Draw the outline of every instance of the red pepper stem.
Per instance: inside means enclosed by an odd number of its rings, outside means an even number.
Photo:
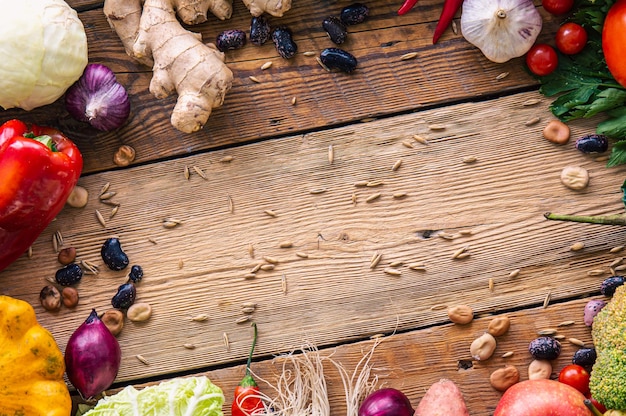
[[[399,15],[403,15],[407,13],[417,4],[418,0],[405,0],[405,1],[398,11],[397,14]]]
[[[454,17],[463,4],[463,0],[445,0],[441,15],[439,20],[434,31],[433,40],[433,45],[437,42],[443,33],[450,25]]]
[[[250,369],[254,351],[256,345],[258,334],[257,330],[257,326],[255,322],[253,322],[251,326],[253,327],[254,332],[252,344],[247,361],[246,367],[246,371],[245,375],[250,377]]]

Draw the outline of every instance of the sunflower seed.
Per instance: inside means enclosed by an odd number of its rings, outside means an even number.
[[[536,124],[540,122],[541,120],[541,118],[539,117],[535,117],[528,120],[524,123],[526,127],[527,126],[531,126]]]
[[[115,206],[114,206],[111,211],[109,217],[109,219],[111,219],[115,216],[118,211],[119,207],[119,205]]]
[[[394,261],[389,264],[390,267],[395,268],[403,265],[403,262],[401,261]]]
[[[324,188],[317,188],[309,191],[310,194],[314,195],[321,194],[326,192],[326,189]]]
[[[384,181],[380,180],[374,180],[372,181],[368,181],[366,185],[368,187],[376,187],[380,186],[384,184]]]
[[[316,56],[317,54],[316,52],[312,51],[305,51],[303,54],[304,56],[309,57]]]
[[[495,79],[497,80],[501,80],[509,76],[510,73],[508,72],[503,72],[499,74],[498,74]]]
[[[414,135],[413,138],[415,141],[421,144],[428,145],[429,143],[429,141],[425,138],[422,136],[418,135]]]
[[[110,182],[106,182],[102,187],[99,195],[101,195],[107,192],[110,186]]]
[[[614,259],[609,266],[613,268],[618,266],[623,262],[624,258],[622,257],[618,258]]]
[[[292,97],[291,101],[291,105],[294,106],[297,104],[297,97],[295,96],[293,97]]]
[[[204,171],[197,166],[193,165],[192,168],[202,179],[207,180],[208,180],[208,178]]]
[[[380,253],[375,253],[370,262],[370,269],[375,269],[382,259],[382,254]]]
[[[272,66],[273,62],[271,61],[267,61],[259,68],[262,70],[266,70],[270,68]]]
[[[279,248],[289,248],[293,247],[293,243],[290,241],[284,241],[279,244]]]
[[[570,246],[570,250],[573,251],[578,251],[582,250],[585,246],[586,245],[582,242],[576,242]]]
[[[597,276],[604,275],[606,272],[604,270],[600,269],[594,269],[587,272],[588,277],[589,276]]]
[[[250,314],[254,312],[255,310],[255,308],[253,307],[244,307],[241,309],[242,313],[246,314]]]
[[[551,292],[549,291],[546,295],[543,302],[543,307],[544,309],[547,308],[551,299]]]
[[[277,215],[275,211],[271,210],[264,210],[264,213],[269,216],[272,217],[277,217]]]
[[[508,276],[510,278],[515,278],[520,275],[521,270],[519,269],[515,269],[511,271]]]
[[[261,83],[261,81],[257,78],[254,76],[249,76],[249,79],[255,83]]]
[[[575,321],[571,320],[567,320],[569,321],[564,321],[558,324],[557,326],[559,327],[566,326],[570,326],[575,324]]]
[[[406,197],[407,195],[407,193],[405,192],[397,192],[392,195],[394,199],[401,199]]]
[[[528,99],[521,104],[524,106],[533,106],[541,102],[541,100],[539,99]]]
[[[584,347],[585,345],[586,344],[582,341],[576,338],[567,338],[568,342],[569,342],[574,345],[581,347]]]
[[[243,302],[241,306],[242,306],[242,308],[252,307],[255,308],[257,307],[257,304],[253,302]]]
[[[191,350],[196,348],[197,347],[193,344],[189,343],[185,343],[184,345],[183,343],[183,347],[187,349],[190,349]]]
[[[452,256],[453,259],[457,259],[468,250],[468,246],[463,246],[455,251]]]
[[[134,357],[136,357],[138,361],[139,361],[145,365],[149,365],[149,363],[147,359],[141,355],[139,354],[138,354]]]
[[[96,209],[95,212],[95,214],[96,218],[101,225],[102,227],[106,227],[106,222],[103,216],[100,211]]]
[[[402,145],[408,148],[414,148],[414,144],[413,146],[412,142],[408,141],[404,141],[403,140]]]
[[[514,355],[514,352],[513,351],[510,351],[503,353],[501,357],[504,358],[508,358]]]
[[[402,163],[402,159],[398,159],[394,164],[392,167],[392,171],[396,171],[401,167]]]
[[[438,304],[431,306],[430,310],[434,311],[446,309],[448,308],[448,306],[444,304]]]
[[[461,253],[454,258],[456,259],[464,259],[469,257],[472,255],[468,252],[463,252],[465,253]]]
[[[294,254],[298,257],[305,259],[309,257],[310,256],[306,253],[302,252],[297,252]]]
[[[367,197],[365,201],[368,203],[370,203],[380,198],[381,197],[381,193],[377,193],[373,194],[368,197]]]
[[[270,271],[275,269],[275,265],[273,264],[263,264],[262,266],[261,264],[260,270],[266,271]]]
[[[227,163],[231,162],[234,158],[232,155],[228,155],[223,157],[218,161],[221,163]]]
[[[563,335],[558,334],[551,337],[557,340],[561,340],[565,339],[565,336]]]
[[[253,267],[250,272],[250,273],[254,274],[254,273],[258,272],[263,264],[264,263],[259,263]]]
[[[383,272],[390,275],[396,276],[400,276],[402,273],[400,270],[390,267],[383,269]]]
[[[97,275],[99,271],[99,270],[98,266],[91,262],[87,260],[81,260],[80,263],[84,270],[85,268],[85,272],[93,275]]]
[[[334,160],[334,148],[332,144],[331,143],[328,147],[328,158],[329,164],[333,164]]]
[[[416,270],[420,271],[425,270],[426,267],[424,263],[410,263],[408,266],[408,268],[412,270]]]
[[[229,340],[228,336],[226,332],[224,332],[223,335],[223,343],[226,350],[229,350],[230,348]]]
[[[188,166],[186,165],[185,164],[184,171],[184,176],[186,180],[189,180],[190,178],[190,171]]]
[[[462,159],[463,163],[470,164],[475,163],[477,160],[478,159],[474,156],[469,156]]]
[[[429,129],[434,131],[438,131],[445,130],[446,128],[446,126],[442,124],[432,124],[428,126]]]
[[[199,322],[203,322],[208,320],[209,319],[208,315],[204,314],[199,314],[192,317],[191,318],[192,321]]]
[[[555,335],[557,332],[557,330],[553,328],[548,328],[544,329],[537,331],[537,335],[544,336],[548,336]]]
[[[621,271],[626,270],[626,265],[619,265],[614,268],[615,271]]]
[[[256,278],[256,274],[251,272],[249,273],[244,274],[244,279],[248,280]]]
[[[459,234],[465,236],[469,236],[474,234],[473,230],[469,229],[471,230],[461,230],[460,229]]]
[[[237,324],[241,324],[249,321],[252,318],[248,315],[238,318],[235,322]]]
[[[32,246],[29,246],[27,253],[27,256],[29,259],[32,258],[33,254],[33,250]]]
[[[367,185],[370,181],[358,181],[353,184],[356,187],[366,187]]]
[[[623,250],[625,246],[621,245],[619,246],[614,247],[609,250],[610,253],[616,253]]]
[[[404,54],[400,58],[400,60],[405,61],[403,60],[408,60],[416,58],[418,54],[416,53],[418,52],[412,52]]]
[[[167,218],[163,220],[162,224],[164,228],[169,229],[175,228],[177,226],[183,223],[182,222],[182,221],[172,218]]]
[[[273,257],[268,256],[264,256],[263,259],[265,261],[268,263],[273,264],[278,264],[279,262],[279,260]]]

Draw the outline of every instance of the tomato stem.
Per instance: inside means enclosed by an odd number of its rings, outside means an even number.
[[[254,331],[252,344],[251,347],[247,361],[246,366],[246,371],[245,375],[250,377],[250,369],[253,356],[253,355],[257,341],[258,335],[257,326],[255,322],[254,322],[250,325],[252,326]]]

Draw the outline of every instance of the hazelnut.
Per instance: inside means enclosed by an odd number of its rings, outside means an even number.
[[[62,302],[65,307],[70,308],[74,308],[78,304],[79,298],[78,292],[75,288],[71,287],[64,287],[61,292]]]
[[[73,247],[68,247],[60,250],[58,256],[58,261],[63,265],[67,265],[75,261],[76,255],[76,249]]]
[[[55,286],[51,285],[46,285],[41,291],[39,296],[41,304],[45,310],[54,312],[60,310],[61,306],[61,295],[59,291]]]
[[[128,145],[121,145],[118,149],[113,158],[115,164],[119,166],[127,166],[135,160],[136,153],[134,148]]]

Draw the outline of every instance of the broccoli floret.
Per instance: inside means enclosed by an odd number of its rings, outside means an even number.
[[[592,396],[608,409],[626,410],[626,286],[621,286],[616,291],[612,299],[598,314],[594,319],[592,330],[592,335],[597,354],[597,358],[591,372],[590,387]]]

